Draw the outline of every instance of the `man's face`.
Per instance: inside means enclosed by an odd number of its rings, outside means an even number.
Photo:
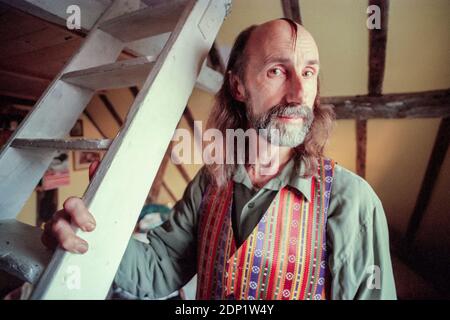
[[[287,21],[277,20],[262,25],[253,31],[246,48],[247,59],[247,65],[243,82],[239,81],[237,88],[238,98],[246,104],[248,117],[251,124],[255,129],[267,129],[268,131],[265,137],[271,143],[282,146],[294,147],[300,145],[304,140],[313,120],[313,107],[317,92],[317,86],[319,67],[319,59],[318,50],[313,38],[303,27],[299,26],[296,39],[291,27]],[[269,134],[272,129],[278,129],[279,136]]]

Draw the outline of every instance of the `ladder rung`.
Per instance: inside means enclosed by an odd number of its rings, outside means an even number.
[[[17,148],[39,148],[43,149],[66,150],[107,150],[111,143],[111,139],[73,139],[69,140],[59,139],[14,139],[11,144],[12,147]]]
[[[51,258],[52,252],[44,247],[40,240],[42,232],[40,228],[30,226],[13,219],[0,220],[0,270],[12,275],[24,281],[34,283],[38,280],[44,269],[47,265]]]
[[[120,61],[113,63],[71,72],[64,74],[61,78],[63,81],[94,90],[115,89],[133,86],[142,84],[147,77],[155,61],[155,57],[149,56],[147,57],[142,57]]]
[[[158,4],[123,15],[106,21],[99,26],[100,29],[110,34],[116,38],[124,42],[129,42],[140,39],[172,31],[181,15],[182,12],[186,5],[186,1],[173,0],[171,1],[162,1]]]

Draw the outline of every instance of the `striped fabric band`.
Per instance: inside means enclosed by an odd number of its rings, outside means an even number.
[[[287,185],[280,190],[247,239],[237,249],[234,239],[231,216],[233,193],[233,182],[229,183],[226,188],[219,191],[215,188],[208,188],[202,203],[199,228],[197,299],[293,299],[297,300],[314,299],[325,299],[325,287],[327,262],[326,247],[326,222],[335,161],[328,159],[320,159],[319,164],[318,175],[311,179],[311,198],[309,202],[299,191]]]

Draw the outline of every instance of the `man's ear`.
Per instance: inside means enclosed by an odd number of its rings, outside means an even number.
[[[241,102],[245,102],[246,98],[245,86],[243,84],[240,78],[236,75],[229,71],[229,82],[231,90],[231,95],[232,93],[233,98]]]

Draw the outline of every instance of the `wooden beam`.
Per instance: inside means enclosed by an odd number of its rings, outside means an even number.
[[[194,135],[195,124],[194,121],[195,121],[193,116],[189,108],[189,106],[186,106],[185,111],[184,109],[183,115],[191,130]]]
[[[177,169],[185,181],[188,183],[191,181],[191,178],[182,164],[181,164],[182,162],[175,153],[171,154],[171,159],[172,157],[175,163],[174,164]]]
[[[388,14],[389,0],[369,0],[369,5],[376,5],[380,7],[381,13],[381,29],[369,29],[369,70],[368,93],[369,96],[380,96],[382,93],[382,89],[385,65],[386,47],[387,34]],[[365,178],[366,159],[367,139],[367,119],[356,119],[357,152],[356,165],[357,174],[364,178]]]
[[[366,159],[367,141],[367,120],[356,119],[356,141],[357,145],[356,156],[356,172],[360,177],[365,178]]]
[[[99,94],[99,98],[101,99],[103,103],[111,114],[118,125],[120,129],[121,126],[122,128],[123,122],[123,120],[122,120],[111,102],[105,94]]]
[[[162,182],[162,185],[169,195],[174,202],[177,202],[178,200],[174,193],[172,191],[167,185],[165,182]]]
[[[162,184],[163,184],[163,180],[167,167],[168,164],[170,160],[170,157],[173,145],[173,141],[171,141],[167,149],[163,159],[158,170],[148,196],[147,195],[146,204],[147,204],[156,202],[159,196]]]
[[[435,141],[420,190],[417,199],[414,210],[409,221],[405,238],[405,243],[410,249],[413,245],[416,234],[428,206],[440,172],[448,149],[450,138],[450,117],[442,118]]]
[[[175,164],[175,165],[177,169],[180,173],[186,182],[187,183],[189,183],[191,180],[191,178],[182,164]]]
[[[366,168],[366,158],[367,136],[367,120],[357,120],[356,123],[357,146],[357,150],[356,173],[361,177],[365,178]]]
[[[209,58],[212,65],[213,69],[219,72],[223,75],[225,73],[226,67],[217,47],[217,43],[215,41],[209,52]]]
[[[139,88],[135,86],[131,87],[129,87],[129,89],[133,96],[135,97],[137,96],[139,92]]]
[[[0,106],[11,105],[11,104],[18,105],[26,106],[31,107],[36,103],[36,100],[32,99],[26,99],[8,96],[4,95],[0,95]]]
[[[37,100],[42,94],[52,81],[38,77],[32,75],[22,74],[15,72],[3,70],[0,70],[0,95],[14,97],[19,99],[32,100]],[[25,94],[23,88],[27,88],[27,92]]]
[[[372,97],[367,95],[361,96],[339,97],[321,97],[321,104],[333,104],[338,119],[373,119],[377,118],[382,119],[415,118],[438,118],[450,116],[450,89],[444,90],[439,90],[423,92],[392,94],[388,94],[377,97]]]
[[[104,138],[108,137],[107,136],[101,129],[91,115],[87,110],[84,110],[84,114],[94,126],[97,130],[102,136]]]
[[[369,95],[378,96],[382,94],[382,88],[384,76],[387,38],[388,26],[388,22],[389,0],[369,0],[369,5],[377,5],[380,9],[380,29],[369,29],[369,80],[368,87]]]
[[[283,11],[284,17],[292,20],[302,25],[301,13],[300,8],[300,0],[281,0],[281,3]]]

